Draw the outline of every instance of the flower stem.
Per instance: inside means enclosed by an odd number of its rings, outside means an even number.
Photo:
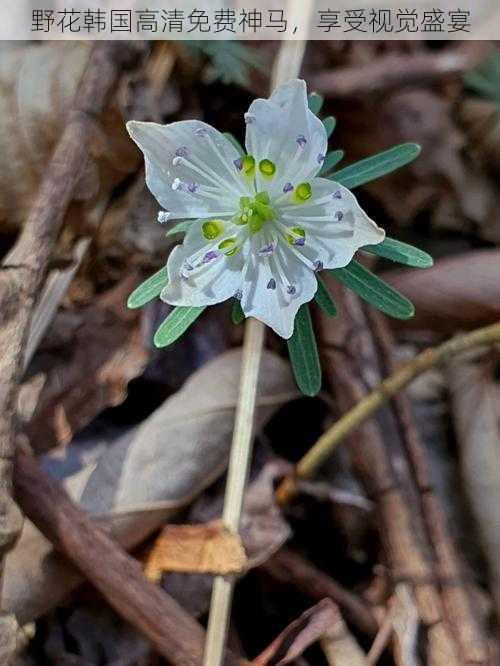
[[[260,321],[250,318],[246,324],[239,391],[239,400],[236,408],[235,423],[231,448],[223,512],[223,522],[226,528],[234,534],[238,534],[245,487],[251,460],[254,413],[256,401],[259,369],[263,346],[265,327]],[[204,660],[205,666],[219,666],[222,662],[231,606],[234,583],[234,577],[216,576],[213,587]]]

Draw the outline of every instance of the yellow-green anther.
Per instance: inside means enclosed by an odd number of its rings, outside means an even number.
[[[218,249],[222,251],[227,256],[232,256],[238,252],[242,249],[236,244],[237,242],[235,238],[228,238],[218,244]]]
[[[242,171],[245,175],[250,176],[254,175],[255,169],[255,158],[251,155],[245,155],[242,159]]]
[[[267,192],[263,191],[264,192],[259,192],[255,197],[256,201],[262,204],[269,205],[270,201],[269,195]]]
[[[305,229],[298,227],[294,227],[290,229],[291,233],[287,235],[287,240],[289,244],[294,245],[304,245],[306,234]]]
[[[264,159],[259,162],[259,169],[262,175],[267,177],[271,177],[275,174],[276,170],[276,166],[270,159]]]
[[[204,237],[208,240],[213,240],[219,236],[222,232],[224,226],[221,220],[211,219],[213,220],[209,220],[202,225],[202,232]]]
[[[312,189],[310,183],[305,182],[299,184],[295,189],[293,196],[294,200],[298,202],[302,202],[306,201],[310,199],[312,195]]]

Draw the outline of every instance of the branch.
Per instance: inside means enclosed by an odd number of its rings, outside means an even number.
[[[339,443],[350,433],[373,414],[385,403],[422,373],[452,357],[474,347],[493,344],[500,341],[500,322],[493,325],[478,329],[470,333],[457,336],[437,347],[425,350],[384,381],[373,391],[364,397],[321,436],[295,467],[293,474],[283,480],[277,490],[277,498],[280,503],[286,503],[296,491],[296,479],[303,479],[311,477],[333,452]]]
[[[348,98],[377,92],[378,93],[403,86],[422,84],[428,84],[447,77],[458,76],[474,66],[476,59],[474,54],[455,49],[449,49],[438,54],[417,53],[409,55],[399,55],[393,54],[379,57],[372,62],[364,65],[340,68],[336,70],[324,71],[312,76],[310,82],[311,88],[336,98]]]
[[[37,197],[17,242],[5,259],[0,270],[0,347],[2,351],[0,358],[0,526],[0,577],[3,570],[3,559],[19,534],[21,523],[20,513],[11,498],[13,461],[15,449],[15,417],[19,384],[23,369],[24,353],[36,301],[43,284],[48,265],[67,210],[76,187],[85,169],[88,156],[87,144],[95,123],[94,117],[104,109],[110,92],[116,83],[126,58],[130,58],[132,50],[120,44],[103,42],[95,46],[68,116],[66,125],[39,189]]]
[[[146,581],[140,564],[125,552],[106,534],[69,498],[60,485],[43,471],[32,456],[17,452],[14,481],[16,498],[26,515],[47,537],[62,554],[66,556],[101,593],[114,609],[147,637],[163,657],[176,666],[199,666],[202,658],[205,634],[201,626],[189,615],[167,594],[158,587]],[[225,663],[231,666],[245,663],[227,652]]]

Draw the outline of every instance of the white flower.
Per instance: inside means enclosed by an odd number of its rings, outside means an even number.
[[[295,316],[300,306],[313,298],[317,288],[316,272],[324,268],[346,267],[361,246],[380,243],[385,233],[365,214],[350,191],[330,180],[317,177],[327,150],[327,137],[323,124],[308,108],[305,81],[293,80],[276,89],[269,99],[256,99],[245,114],[247,155],[242,156],[227,138],[211,126],[197,120],[177,122],[164,126],[154,123],[128,122],[128,131],[145,155],[147,185],[164,209],[162,220],[194,219],[183,242],[172,251],[167,264],[169,280],[161,295],[164,302],[181,306],[202,306],[218,303],[234,296],[240,299],[243,312],[262,321],[284,338],[292,336]]]

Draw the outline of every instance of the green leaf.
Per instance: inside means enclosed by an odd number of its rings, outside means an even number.
[[[324,176],[331,172],[344,157],[344,151],[339,149],[340,150],[335,150],[328,153],[327,154],[321,170],[319,175]]]
[[[211,67],[207,74],[211,80],[221,80],[225,85],[233,84],[249,88],[252,70],[257,70],[265,73],[267,64],[261,52],[235,40],[219,40],[215,41],[203,40],[183,41],[183,47],[191,56],[199,61],[201,56],[207,57],[211,63]]]
[[[332,275],[348,288],[352,290],[373,306],[390,316],[397,319],[410,319],[414,314],[414,307],[411,302],[382,280],[355,260],[353,260],[347,267],[343,268],[328,270]]]
[[[427,268],[433,266],[433,258],[427,253],[413,246],[388,237],[386,237],[382,243],[375,245],[363,246],[362,250],[380,257],[405,265],[418,268]]]
[[[305,395],[314,396],[318,393],[321,387],[321,369],[316,342],[309,310],[307,304],[301,306],[296,316],[294,326],[294,331],[292,336],[288,341],[288,348],[291,362],[296,382],[299,388]]]
[[[327,117],[322,121],[326,131],[328,139],[331,136],[335,128],[336,124],[336,119],[332,116],[328,116],[330,117]]]
[[[167,270],[166,265],[164,267],[140,284],[129,296],[127,302],[127,308],[134,309],[141,307],[157,297],[158,297],[168,281]]]
[[[245,318],[244,312],[243,312],[239,298],[233,301],[231,314],[232,322],[236,325],[240,324]]]
[[[180,222],[174,226],[166,232],[166,236],[168,237],[179,234],[183,234],[187,232],[190,227],[192,223],[192,220],[186,220]]]
[[[324,97],[318,93],[312,92],[308,97],[308,105],[310,110],[316,115],[320,112],[324,102]]]
[[[414,160],[419,154],[421,150],[419,145],[412,143],[405,143],[392,148],[357,162],[331,174],[329,178],[341,184],[347,188],[352,189],[380,177],[388,174]]]
[[[477,68],[472,71],[465,74],[464,79],[465,86],[480,96],[496,101],[500,101],[500,49],[497,49],[485,59],[482,62]]]
[[[320,276],[317,276],[318,283],[318,287],[317,291],[315,295],[315,299],[318,305],[325,314],[329,317],[337,317],[337,308],[324,283]]]
[[[232,144],[242,157],[243,156],[245,155],[245,151],[238,140],[232,133],[228,132],[224,132],[223,134]]]
[[[206,306],[198,307],[185,307],[179,306],[174,309],[166,318],[158,328],[154,336],[154,345],[159,348],[168,346],[177,340],[190,326],[200,315],[204,310]]]

